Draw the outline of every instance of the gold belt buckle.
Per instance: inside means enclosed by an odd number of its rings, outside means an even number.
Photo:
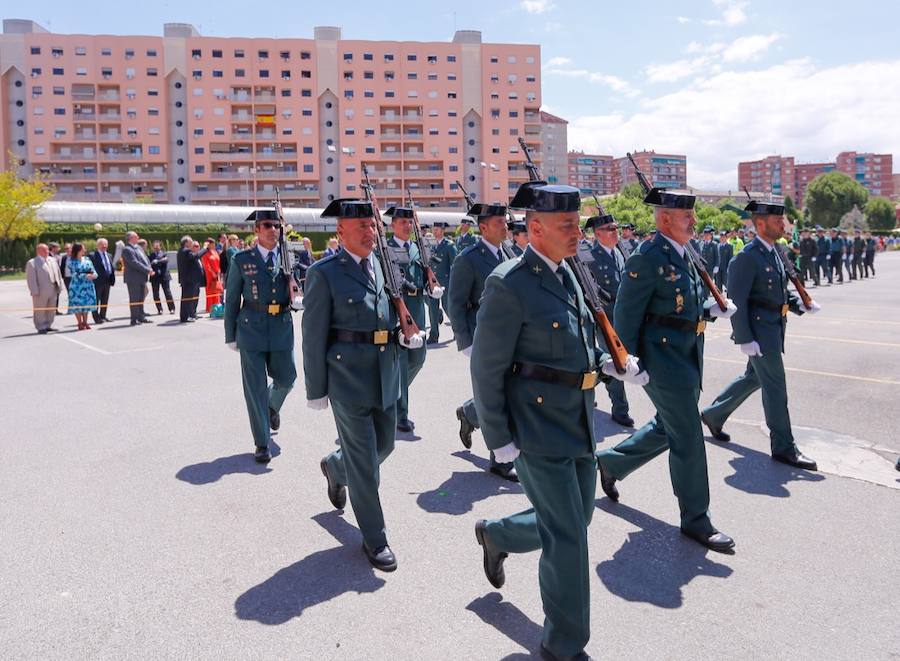
[[[414,297],[418,295],[419,291],[419,289],[414,289],[416,290],[409,291],[408,290],[407,295]]]
[[[596,371],[582,373],[582,377],[581,390],[590,390],[596,387],[598,376]]]
[[[784,303],[781,307],[781,316],[786,317],[788,313],[789,309],[789,305]]]
[[[702,319],[697,322],[696,333],[698,335],[704,333],[706,326],[707,323],[705,319]]]
[[[279,314],[281,310],[281,306],[278,304],[269,304],[267,310],[268,314],[275,315]]]
[[[388,343],[389,335],[389,330],[376,330],[373,334],[373,343],[376,345],[383,345]]]

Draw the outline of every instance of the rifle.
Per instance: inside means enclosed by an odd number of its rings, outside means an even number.
[[[415,242],[419,249],[421,262],[425,272],[426,287],[429,293],[433,291],[435,287],[441,287],[431,267],[431,252],[422,235],[421,227],[419,222],[415,205],[411,190],[407,188],[408,199],[413,215],[413,232]]]
[[[689,241],[684,244],[685,254],[688,255],[696,270],[718,305],[723,312],[727,310],[728,305],[727,300],[717,287],[712,277],[706,269],[704,261]],[[632,165],[645,196],[653,189],[646,177],[639,168],[632,157],[631,153],[626,153],[627,156]]]
[[[364,182],[360,185],[365,192],[367,202],[371,203],[375,219],[376,233],[375,253],[381,263],[385,279],[385,289],[388,293],[398,316],[401,331],[407,340],[420,332],[405,303],[402,293],[403,278],[399,266],[393,257],[388,245],[384,226],[373,188],[369,179],[367,166],[363,165]]]
[[[463,194],[465,200],[467,205],[467,211],[471,209],[475,204],[474,200],[464,187],[459,180],[456,180],[456,184]]]
[[[584,294],[584,300],[602,334],[617,373],[626,374],[626,364],[628,353],[602,306],[611,302],[612,296],[598,285],[591,271],[577,254],[564,258]],[[521,136],[518,141],[526,160],[526,167],[531,181],[541,181],[541,176],[540,170],[531,158],[530,150]]]
[[[276,187],[275,194],[275,199],[273,202],[279,224],[279,235],[278,242],[279,252],[280,270],[288,280],[291,297],[291,307],[296,310],[302,309],[302,300],[300,294],[300,283],[294,271],[293,254],[288,248],[287,241],[285,235],[285,224],[283,209],[280,200],[280,191]]]

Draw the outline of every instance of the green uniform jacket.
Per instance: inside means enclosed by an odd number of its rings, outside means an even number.
[[[456,241],[456,248],[457,254],[461,254],[465,249],[475,244],[479,241],[479,237],[474,234],[471,231],[467,233],[459,235]]]
[[[685,319],[693,325],[709,318],[705,306],[706,288],[692,266],[676,250],[662,234],[658,233],[652,241],[644,241],[625,263],[625,271],[619,290],[613,318],[614,327],[629,353],[639,358],[642,368],[647,369],[652,381],[662,387],[685,388],[702,388],[702,379],[704,337],[693,330],[683,330],[659,325],[645,320],[648,314]]]
[[[712,276],[714,268],[719,267],[719,254],[718,245],[713,241],[705,241],[705,240],[700,243],[700,253],[704,261],[708,271]]]
[[[612,250],[612,255],[609,255],[599,243],[595,243],[590,250],[594,260],[588,265],[598,285],[610,295],[612,300],[604,307],[604,311],[611,321],[614,319],[614,306],[624,267],[625,259],[620,249],[616,246]]]
[[[389,246],[395,249],[398,258],[401,274],[414,292],[409,292],[404,288],[404,300],[413,318],[420,329],[425,329],[425,311],[426,307],[424,298],[427,294],[424,289],[425,283],[424,268],[422,264],[418,247],[414,241],[409,241],[410,248],[408,255],[402,244],[392,236],[387,242]]]
[[[302,323],[302,350],[307,399],[318,399],[327,395],[330,399],[355,406],[387,409],[394,406],[399,396],[398,346],[394,341],[385,345],[359,343],[331,342],[328,335],[331,329],[371,332],[377,330],[389,330],[393,335],[399,322],[388,294],[384,289],[384,277],[379,260],[374,260],[375,282],[366,276],[352,256],[342,250],[315,263],[308,269]]]
[[[476,317],[487,277],[500,263],[490,251],[483,241],[479,240],[476,244],[469,247],[462,251],[455,260],[451,271],[449,297],[449,315],[457,346],[460,352],[473,344],[476,324]]]
[[[473,355],[470,361],[475,403],[487,448],[494,450],[512,442],[523,452],[554,457],[580,457],[593,453],[595,445],[593,425],[594,389],[587,390],[510,375],[512,365],[517,362],[533,363],[571,372],[584,372],[596,369],[598,359],[593,317],[584,303],[582,292],[572,277],[577,299],[570,298],[556,275],[529,246],[520,259],[505,261],[488,277],[481,306],[478,312]]]
[[[448,286],[450,279],[451,267],[457,255],[457,251],[452,241],[445,237],[435,245],[431,252],[431,267],[440,285],[445,288]]]
[[[786,303],[793,313],[802,314],[798,298],[787,290],[787,278],[779,267],[778,256],[767,249],[757,237],[735,257],[729,269],[727,286],[728,294],[739,310],[730,318],[733,330],[732,339],[737,345],[757,341],[763,354],[776,351],[783,352],[787,318],[781,314],[780,307]]]
[[[266,311],[250,309],[242,303],[249,301],[264,305],[275,304],[287,306],[290,298],[287,278],[277,269],[274,279],[256,247],[237,252],[230,261],[226,284],[224,317],[225,339],[226,343],[236,342],[239,349],[262,352],[277,351],[292,351],[294,346],[293,319],[289,310],[273,316]]]

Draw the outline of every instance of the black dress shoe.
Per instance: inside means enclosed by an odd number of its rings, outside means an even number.
[[[49,329],[40,329],[36,332],[39,334],[47,334],[49,331]]]
[[[415,427],[414,422],[407,418],[403,418],[397,420],[397,430],[401,432],[408,433],[413,432]]]
[[[583,651],[573,656],[560,656],[555,654],[549,650],[542,644],[541,647],[541,658],[547,661],[592,661],[592,657]]]
[[[513,464],[505,464],[493,463],[489,470],[493,474],[501,478],[516,483],[520,482],[515,468]]]
[[[139,319],[140,323],[148,324],[152,324],[154,323],[151,319],[145,318],[144,318],[140,320]]]
[[[625,427],[634,427],[635,422],[629,415],[625,414],[626,415],[612,415],[611,419],[618,424]]]
[[[472,434],[475,428],[469,421],[465,415],[464,409],[461,406],[456,409],[456,416],[460,423],[459,436],[465,449],[470,449],[472,446]]]
[[[776,461],[799,468],[812,471],[817,471],[817,463],[797,450],[793,452],[784,454],[773,454],[772,458]]]
[[[729,434],[724,432],[721,427],[717,427],[711,424],[705,415],[701,413],[701,420],[708,428],[712,437],[716,440],[722,442],[728,442],[731,440]]]
[[[898,471],[900,471],[900,458],[898,458],[895,468]]]
[[[257,447],[255,451],[254,457],[256,462],[259,463],[265,464],[269,463],[272,457],[268,448],[269,447]]]
[[[337,483],[331,476],[327,465],[326,458],[323,458],[320,463],[321,470],[327,481],[327,491],[328,497],[331,503],[336,509],[341,510],[345,508],[347,497],[347,492],[346,487]]]
[[[492,586],[498,589],[504,585],[505,581],[505,575],[503,567],[504,560],[508,557],[507,553],[499,550],[490,540],[485,533],[486,525],[486,520],[482,519],[477,522],[475,527],[475,531],[477,542],[483,549],[483,564],[485,575]]]
[[[131,326],[134,326],[139,325],[140,322],[136,320],[132,320],[130,323]]]
[[[274,409],[270,407],[268,408],[270,427],[271,429],[277,431],[280,427],[280,416],[279,412],[274,410]]]
[[[735,545],[734,540],[725,534],[715,530],[708,534],[692,532],[682,528],[680,533],[696,541],[705,547],[713,551],[724,553],[732,552]]]
[[[620,494],[615,484],[617,479],[606,474],[601,463],[598,460],[597,466],[600,476],[600,480],[601,488],[608,498],[614,502],[619,502]]]
[[[386,545],[379,548],[374,551],[370,551],[367,546],[363,543],[363,550],[373,567],[382,571],[391,572],[397,570],[397,563],[396,558],[389,546]]]

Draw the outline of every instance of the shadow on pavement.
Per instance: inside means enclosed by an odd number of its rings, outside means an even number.
[[[524,493],[520,485],[498,477],[488,472],[490,465],[489,460],[477,456],[468,451],[452,452],[452,456],[464,459],[480,469],[476,471],[456,471],[436,489],[420,493],[417,498],[417,504],[424,510],[431,513],[441,513],[453,515],[462,515],[472,511],[475,503],[496,495]]]
[[[624,427],[613,421],[609,413],[601,409],[594,409],[593,423],[598,446],[606,439],[610,437],[622,434],[630,434],[634,432],[635,428]],[[620,442],[620,439],[613,439],[614,444]]]
[[[612,558],[601,563],[596,567],[597,574],[609,592],[628,601],[646,603],[663,608],[680,608],[683,603],[682,588],[698,576],[726,578],[732,574],[732,569],[707,557],[709,551],[697,543],[682,536],[678,528],[625,505],[613,503],[605,498],[597,502],[597,508],[625,520],[642,529],[637,532],[629,533],[628,538]]]
[[[542,627],[528,618],[524,613],[511,603],[503,601],[502,595],[496,591],[475,599],[465,608],[476,614],[482,621],[491,626],[520,646],[528,650],[539,650],[542,637]],[[538,654],[527,654],[517,653],[504,657],[504,661],[519,660],[539,658]]]
[[[793,481],[802,481],[817,482],[825,480],[825,476],[820,473],[799,469],[774,461],[768,454],[736,444],[732,441],[727,443],[713,443],[719,447],[734,452],[737,456],[728,461],[735,472],[723,480],[730,486],[750,494],[785,498],[791,495],[786,485]]]
[[[273,576],[243,593],[235,602],[235,616],[242,620],[251,620],[268,625],[283,624],[300,615],[307,609],[349,592],[360,594],[374,592],[385,585],[385,581],[376,575],[361,549],[361,540],[357,529],[345,521],[338,512],[333,511],[311,517],[338,541],[339,546],[315,552],[299,561],[276,572]]]
[[[272,470],[268,465],[255,462],[253,453],[249,452],[218,458],[209,462],[204,462],[190,465],[183,468],[176,473],[176,479],[196,485],[210,484],[217,481],[227,474],[241,474],[259,475],[267,473]],[[280,455],[280,446],[272,440],[268,446],[273,459]]]

